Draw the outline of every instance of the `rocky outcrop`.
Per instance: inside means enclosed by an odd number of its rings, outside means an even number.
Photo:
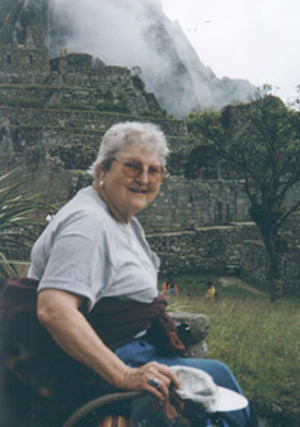
[[[1,0],[0,13],[0,35],[1,45],[18,47],[16,46],[23,46],[27,48],[39,48],[44,45],[47,34],[47,20],[48,4],[47,0],[26,0]]]
[[[210,318],[206,315],[197,313],[193,313],[176,311],[177,312],[171,312],[169,313],[175,322],[178,326],[178,331],[179,335],[183,340],[186,346],[186,350],[184,354],[185,357],[193,357],[200,358],[205,357],[208,349],[207,344],[205,340],[209,331],[210,325]]]

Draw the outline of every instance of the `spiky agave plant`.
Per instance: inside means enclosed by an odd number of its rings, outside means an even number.
[[[17,271],[15,263],[15,255],[23,252],[27,252],[46,224],[45,220],[40,218],[36,213],[54,209],[44,202],[39,201],[37,196],[28,196],[20,194],[20,184],[12,185],[6,185],[5,182],[8,175],[3,175],[0,179],[0,276],[4,279],[9,276],[17,275]]]

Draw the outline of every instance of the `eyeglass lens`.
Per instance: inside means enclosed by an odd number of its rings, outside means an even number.
[[[144,167],[142,163],[137,161],[125,160],[127,161],[122,162],[123,166],[123,170],[125,175],[132,178],[136,178],[143,173]],[[148,176],[151,181],[156,181],[154,182],[161,181],[164,177],[164,168],[160,165],[149,165],[147,170]]]

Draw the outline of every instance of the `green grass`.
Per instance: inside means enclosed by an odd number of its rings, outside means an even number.
[[[300,331],[300,298],[285,299],[273,305],[269,301],[268,294],[258,294],[246,289],[241,289],[236,285],[221,287],[217,277],[201,277],[200,280],[194,276],[176,277],[180,290],[180,297],[170,299],[170,309],[195,312],[207,314],[211,319],[211,327],[207,338],[208,350],[207,357],[221,360],[230,366],[237,377],[247,397],[273,413],[283,413],[300,421]],[[206,290],[205,283],[208,279],[212,280],[217,286],[219,296],[217,302],[207,302],[202,298]]]

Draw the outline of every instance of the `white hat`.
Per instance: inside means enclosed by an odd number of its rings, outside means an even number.
[[[176,374],[182,384],[182,389],[177,389],[176,392],[184,399],[188,399],[200,404],[207,413],[233,411],[245,408],[248,404],[248,400],[242,395],[229,389],[216,385],[211,376],[202,370],[186,366],[172,366],[171,368]]]

